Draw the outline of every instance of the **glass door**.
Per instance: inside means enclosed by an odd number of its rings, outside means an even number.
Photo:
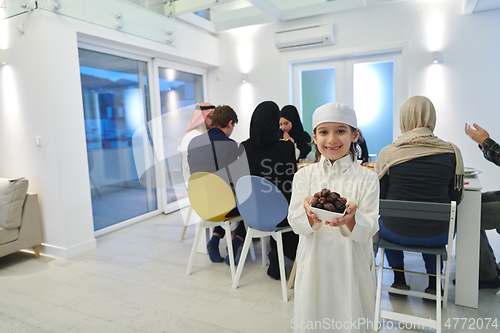
[[[293,83],[293,105],[295,105],[301,114],[304,130],[310,134],[312,133],[312,115],[317,107],[330,102],[338,102],[345,103],[346,98],[345,87],[345,61],[325,60],[327,61],[317,61],[295,64],[292,67]]]
[[[148,62],[79,48],[79,55],[89,172],[94,223],[94,230],[97,231],[154,211],[158,209],[157,196],[154,174],[154,169],[150,170],[153,176],[141,182],[134,157],[133,136],[141,128],[146,128],[145,140],[150,141],[152,136],[145,124],[151,120],[151,108],[149,87]],[[145,150],[144,158],[152,165],[154,157]]]
[[[157,81],[159,93],[159,99],[157,103],[161,111],[162,153],[164,158],[163,171],[165,175],[164,184],[164,211],[168,212],[185,207],[189,204],[186,185],[187,181],[183,175],[182,164],[182,149],[180,145],[194,110],[198,104],[204,102],[205,93],[204,88],[204,76],[206,71],[188,66],[155,60],[155,66],[157,70]]]
[[[396,129],[399,123],[397,115],[394,111],[394,105],[400,105],[401,97],[401,52],[389,52],[377,55],[344,57],[340,59],[303,62],[292,65],[293,103],[302,113],[304,129],[310,133],[312,132],[312,114],[317,107],[329,102],[338,102],[352,105],[356,111],[359,127],[366,141],[369,153],[374,160],[382,148],[392,143]]]

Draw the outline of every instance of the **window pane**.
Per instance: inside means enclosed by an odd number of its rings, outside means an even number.
[[[148,75],[146,62],[100,53],[79,48],[80,66],[89,169],[94,221],[94,230],[98,230],[157,209],[155,184],[144,186],[140,183],[133,152],[132,139],[135,132],[151,119],[150,104],[148,92]],[[146,137],[152,138],[149,132]]]
[[[393,139],[393,111],[394,89],[393,61],[360,63],[354,65],[353,72],[353,97],[354,101],[353,105],[357,115],[358,125],[366,141],[369,153],[378,155],[382,148],[392,143]]]
[[[187,192],[182,171],[182,153],[178,150],[185,131],[188,126],[190,118],[197,103],[203,102],[203,79],[202,75],[189,73],[169,68],[159,68],[159,80],[161,104],[163,135],[164,154],[166,158],[167,184],[167,204],[175,202],[180,199],[187,198]]]
[[[315,110],[320,106],[327,103],[336,101],[335,68],[320,68],[322,69],[308,70],[301,71],[301,85],[302,107],[302,118],[304,130],[309,133],[312,133],[312,116]]]

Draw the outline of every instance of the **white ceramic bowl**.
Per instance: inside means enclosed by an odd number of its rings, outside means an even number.
[[[342,213],[333,212],[326,210],[318,208],[313,207],[311,206],[310,208],[313,213],[317,215],[317,218],[325,222],[326,221],[330,222],[335,219],[339,218],[345,215],[345,211]]]

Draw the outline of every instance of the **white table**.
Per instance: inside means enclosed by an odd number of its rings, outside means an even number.
[[[479,256],[480,228],[481,206],[481,185],[478,178],[464,178],[464,182],[469,182],[465,187],[464,196],[462,202],[458,205],[457,222],[456,245],[456,283],[455,304],[474,308],[478,307]]]

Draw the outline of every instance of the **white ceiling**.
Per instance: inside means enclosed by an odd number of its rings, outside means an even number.
[[[350,10],[358,10],[371,6],[388,4],[405,1],[418,1],[416,0],[176,0],[172,1],[166,0],[126,0],[165,15],[171,10],[176,18],[190,22],[212,32],[218,32],[244,26],[290,20],[335,12]],[[462,1],[462,11],[464,15],[489,10],[500,9],[500,0],[455,0]],[[210,20],[203,19],[192,13],[210,9]]]

